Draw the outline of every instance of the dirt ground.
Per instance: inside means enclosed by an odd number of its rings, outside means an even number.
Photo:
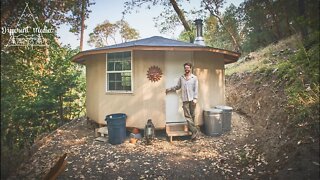
[[[164,131],[157,131],[155,140],[152,145],[146,145],[142,139],[135,144],[129,143],[128,138],[123,144],[117,145],[112,145],[107,142],[94,141],[94,129],[88,125],[85,118],[78,119],[59,129],[54,133],[37,142],[36,151],[19,169],[17,174],[8,179],[41,179],[59,157],[64,153],[68,153],[66,170],[60,175],[58,179],[252,179],[262,177],[267,177],[273,173],[263,169],[268,163],[265,159],[263,154],[259,154],[255,149],[254,141],[248,142],[252,133],[252,129],[246,119],[237,113],[233,113],[232,120],[232,130],[218,137],[207,136],[201,132],[197,141],[190,141],[190,136],[180,137],[173,137],[173,143],[170,143]]]

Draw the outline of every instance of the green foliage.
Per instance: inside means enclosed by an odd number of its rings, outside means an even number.
[[[305,34],[310,34],[319,28],[319,1],[311,0],[285,0],[277,1],[249,0],[242,2],[238,8],[232,4],[222,13],[221,9],[225,3],[225,0],[202,0],[200,4],[200,8],[188,12],[182,8],[190,1],[176,1],[183,13],[183,21],[180,17],[178,12],[174,11],[171,1],[135,0],[124,2],[125,6],[124,14],[129,14],[135,9],[143,7],[150,9],[154,6],[163,6],[163,12],[155,19],[156,25],[162,33],[171,33],[175,31],[177,26],[183,24],[187,24],[191,27],[196,18],[206,19],[206,24],[204,33],[206,45],[214,47],[231,50],[238,50],[245,54],[279,41],[292,35],[301,33],[305,38]],[[186,26],[184,25],[185,29],[181,34],[179,39],[186,41],[186,37],[190,34],[189,41],[194,37],[191,28],[187,28],[188,33],[186,33]],[[209,16],[203,12],[211,12]]]
[[[301,47],[299,51],[296,55],[291,57],[288,61],[281,62],[278,66],[278,70],[277,74],[279,78],[286,81],[286,87],[285,91],[288,97],[288,112],[293,115],[291,120],[290,125],[294,126],[301,130],[300,132],[307,130],[310,133],[319,135],[320,131],[319,130],[319,115],[318,111],[319,107],[319,95],[320,91],[319,84],[319,69],[320,65],[319,60],[319,32],[315,32],[311,37],[309,41],[304,43],[310,47],[308,51],[301,43]]]
[[[291,0],[274,1],[252,0],[244,1],[239,7],[235,7],[232,3],[222,14],[219,9],[223,5],[219,4],[215,4],[216,0],[202,0],[210,6],[204,9],[209,10],[212,17],[207,17],[207,26],[205,30],[205,40],[207,45],[219,48],[231,50],[235,50],[237,45],[235,42],[239,42],[240,50],[245,54],[266,46],[297,33],[306,34],[311,34],[319,28],[319,1],[309,0],[304,1],[298,0],[291,1]],[[217,21],[220,17],[221,21]]]
[[[293,34],[302,33],[305,38],[305,34],[311,34],[319,28],[319,1],[309,0],[302,1],[300,0],[290,1],[292,0],[274,1],[250,0],[242,3],[239,8],[241,13],[243,14],[241,20],[244,24],[243,35],[244,33],[245,39],[242,45],[244,51],[249,52],[265,46],[271,43],[276,42]]]
[[[71,9],[70,13],[68,15],[65,19],[68,24],[70,24],[71,27],[69,31],[77,35],[79,35],[81,30],[81,25],[82,13],[84,13],[84,18],[87,19],[89,18],[89,14],[91,13],[91,10],[89,10],[89,7],[95,4],[95,3],[90,0],[71,0],[71,3],[70,0],[65,4],[69,4],[70,2]]]
[[[1,35],[1,141],[1,178],[5,179],[11,171],[15,169],[23,159],[22,151],[29,148],[38,137],[53,130],[72,119],[84,115],[85,82],[82,68],[71,62],[71,58],[79,50],[73,50],[69,47],[61,47],[56,40],[57,35],[53,32],[47,34],[43,34],[45,47],[33,46],[34,47],[27,46],[5,47],[9,40],[10,36],[6,34]],[[71,24],[73,29],[79,27],[80,7],[81,3],[77,0],[68,1],[63,3],[59,1],[10,1],[5,0],[1,2],[3,13],[1,17],[1,25],[7,28],[21,28],[26,27],[42,29],[45,25],[48,29],[56,30],[58,25],[62,23]],[[34,20],[31,16],[21,16],[26,6],[27,2]],[[86,0],[87,7],[91,4]]]
[[[210,46],[223,49],[234,50],[236,49],[236,43],[235,45],[230,34],[231,33],[238,42],[242,41],[239,35],[240,30],[241,32],[240,26],[241,20],[240,22],[238,16],[237,18],[238,11],[237,7],[232,4],[228,6],[222,16],[222,19],[224,23],[223,27],[218,21],[216,17],[212,16],[211,16],[206,20],[205,39],[207,45]]]
[[[121,21],[117,21],[116,24],[117,25],[119,29],[119,33],[122,39],[122,42],[126,42],[130,40],[138,39],[139,38],[139,34],[137,30],[133,28],[131,28],[129,24],[125,21],[123,20],[119,20]]]
[[[71,57],[76,51],[72,50],[68,47],[60,48],[51,44],[49,54],[50,59],[47,63],[39,64],[43,67],[34,67],[37,65],[29,65],[24,63],[22,59],[15,54],[2,52],[1,57],[1,80],[2,86],[1,97],[1,134],[1,143],[6,146],[13,148],[14,146],[21,147],[25,146],[25,142],[32,142],[39,134],[53,130],[67,121],[65,120],[75,118],[80,116],[83,111],[83,102],[85,86],[81,68],[69,61]],[[34,70],[39,68],[39,70]]]
[[[79,50],[73,50],[68,47],[59,47],[51,36],[48,40],[49,44],[47,50],[43,47],[33,47],[33,49],[22,47],[13,47],[5,51],[1,51],[1,148],[1,162],[8,166],[1,166],[2,177],[6,177],[10,169],[14,169],[22,158],[21,150],[26,149],[32,145],[35,139],[44,133],[48,133],[72,119],[82,116],[84,112],[85,82],[81,66],[71,63],[71,58]]]
[[[70,57],[76,53],[68,48],[64,49],[58,49],[50,51],[50,61],[44,65],[44,69],[39,72],[33,70],[34,67],[24,64],[22,59],[18,58],[14,55],[8,54],[2,52],[1,77],[1,82],[3,86],[1,93],[1,117],[2,143],[10,147],[16,146],[20,147],[24,146],[25,141],[33,141],[36,136],[44,132],[52,130],[63,123],[68,119],[72,119],[79,116],[79,110],[81,111],[83,104],[76,101],[84,98],[84,83],[81,70],[75,64],[71,64]]]
[[[96,3],[91,0],[70,0],[61,2],[61,1],[44,0],[40,1],[21,0],[17,1],[7,0],[2,0],[1,3],[1,26],[6,26],[15,24],[19,19],[16,14],[22,14],[27,2],[34,16],[40,18],[38,19],[44,22],[45,21],[52,26],[56,27],[62,24],[66,24],[70,25],[70,32],[77,34],[79,34],[81,25],[82,3],[84,3],[85,18],[88,19],[90,11],[89,7]]]
[[[117,35],[120,35],[122,42],[125,42],[139,38],[139,34],[138,31],[133,28],[131,28],[127,22],[123,20],[118,21],[115,23],[111,23],[107,20],[102,23],[103,24],[98,24],[94,29],[92,33],[89,34],[89,38],[88,43],[90,46],[101,47],[105,46],[109,44],[110,40],[113,40],[114,45],[115,44],[117,43],[116,38]]]
[[[196,29],[195,25],[191,25],[193,26],[190,26],[192,31],[187,31],[183,30],[180,34],[178,38],[178,40],[186,42],[190,42],[190,37],[193,39],[195,39],[196,33]],[[192,24],[191,22],[190,24]]]

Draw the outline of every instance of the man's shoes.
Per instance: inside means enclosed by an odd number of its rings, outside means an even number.
[[[191,140],[196,140],[198,133],[198,131],[194,132],[193,131],[191,138]]]

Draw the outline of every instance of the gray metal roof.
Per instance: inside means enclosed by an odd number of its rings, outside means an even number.
[[[202,52],[210,52],[222,54],[224,55],[226,65],[228,63],[236,62],[239,58],[241,54],[240,53],[222,49],[214,48],[207,46],[184,42],[176,40],[166,38],[158,36],[153,36],[148,38],[117,44],[89,50],[79,52],[77,55],[73,56],[72,61],[79,63],[82,63],[86,59],[83,57],[91,55],[108,52],[109,50],[123,48],[130,48],[142,50],[155,50],[153,49],[162,50],[179,50],[188,51],[190,50]]]
[[[148,38],[136,40],[128,42],[117,44],[103,47],[90,50],[87,51],[89,51],[104,50],[118,48],[123,48],[135,46],[148,46],[167,47],[207,47],[201,45],[190,43],[180,41],[171,39],[169,39],[159,36],[153,36]]]

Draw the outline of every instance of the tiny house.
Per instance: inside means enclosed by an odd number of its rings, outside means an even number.
[[[143,128],[149,118],[152,120],[156,128],[164,128],[167,122],[180,122],[184,121],[180,91],[166,94],[165,89],[176,85],[179,77],[184,74],[184,69],[183,64],[190,61],[193,65],[193,73],[198,77],[199,83],[199,92],[198,103],[196,109],[195,123],[198,125],[203,125],[203,110],[218,105],[225,104],[225,64],[236,62],[241,54],[226,50],[209,47],[202,45],[178,41],[157,36],[152,37],[80,52],[72,58],[74,62],[82,64],[86,66],[86,104],[87,117],[99,124],[106,124],[105,119],[106,115],[116,113],[124,113],[127,115],[126,126],[131,127]]]

